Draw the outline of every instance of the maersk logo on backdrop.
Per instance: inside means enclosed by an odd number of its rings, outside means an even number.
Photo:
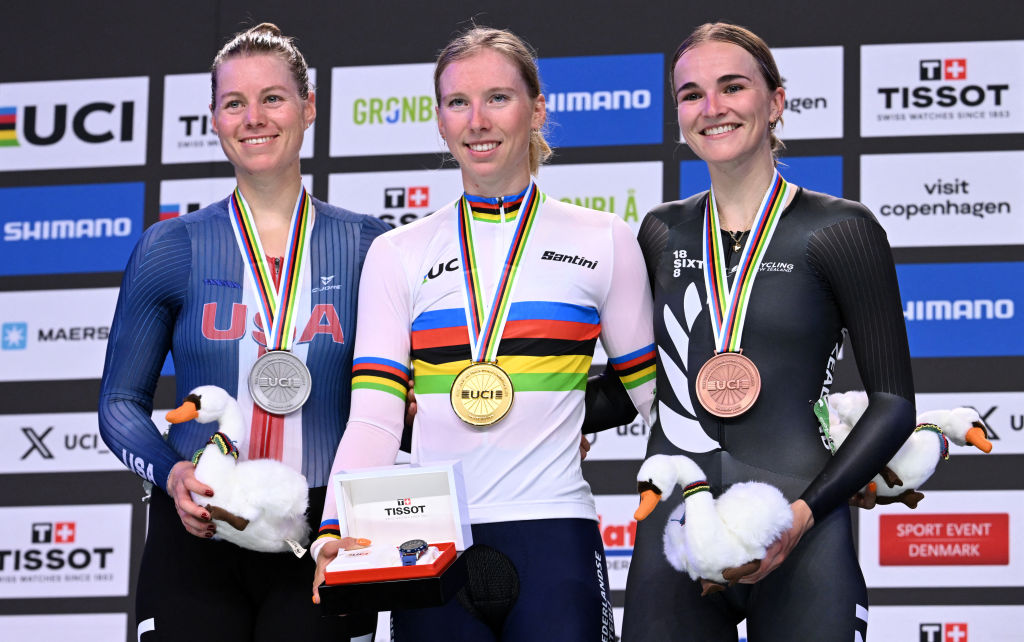
[[[548,114],[548,137],[553,146],[560,147],[608,145],[654,144],[661,143],[663,138],[663,54],[633,54],[628,55],[538,59]]]
[[[0,349],[5,350],[23,350],[27,347],[28,327],[26,322],[10,322],[8,323],[3,323],[0,329]]]
[[[1024,262],[1000,263],[916,264],[898,265],[897,269],[911,353],[915,357],[1012,356],[1024,355],[1024,323],[1017,311],[1024,296]]]
[[[0,110],[0,171],[130,165],[145,164],[146,124],[148,105],[148,77],[135,77],[61,81],[6,83],[0,84],[0,96],[4,97]]]
[[[114,183],[106,184],[0,188],[0,219],[3,223],[0,238],[0,276],[67,273],[110,272],[122,270],[143,227],[144,183]]]

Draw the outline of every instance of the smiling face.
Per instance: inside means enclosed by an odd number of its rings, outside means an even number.
[[[293,75],[287,64],[275,54],[233,57],[221,63],[217,70],[217,100],[211,107],[213,128],[220,140],[223,149],[241,181],[246,177],[273,178],[299,176],[299,155],[305,129],[315,120],[315,97],[311,92],[308,99],[301,98]]]
[[[778,120],[783,111],[785,92],[781,87],[770,90],[756,59],[740,46],[720,41],[708,41],[695,46],[680,57],[673,72],[679,126],[686,141],[695,154],[715,169],[729,169],[751,167],[759,163],[773,163],[769,133],[769,124]]]
[[[450,63],[443,71],[439,80],[440,100],[437,110],[439,131],[461,168],[464,188],[470,194],[496,197],[517,193],[528,185],[530,174],[529,148],[531,131],[540,128],[545,119],[544,96],[532,97],[516,65],[501,52],[488,48],[483,48],[473,54]]]

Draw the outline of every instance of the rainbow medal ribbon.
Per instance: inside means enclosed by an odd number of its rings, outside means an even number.
[[[723,249],[713,188],[710,193],[705,208],[703,235],[704,276],[716,348],[715,355],[704,364],[698,373],[695,388],[699,402],[712,415],[725,418],[737,416],[747,411],[756,401],[761,389],[760,375],[754,363],[742,354],[740,344],[749,300],[758,269],[780,219],[791,188],[776,169],[752,225],[749,241],[742,251],[733,285],[729,286],[727,268]]]
[[[237,186],[229,201],[230,220],[247,274],[256,294],[258,310],[263,320],[267,350],[253,365],[248,378],[249,391],[255,403],[268,412],[284,416],[301,408],[310,394],[311,376],[304,362],[290,351],[295,335],[300,288],[307,265],[311,234],[314,222],[314,215],[311,198],[304,187],[300,193],[290,226],[279,286],[275,287],[271,269],[268,263],[250,209]]]
[[[530,232],[543,197],[532,180],[523,197],[514,235],[510,244],[490,307],[486,308],[479,276],[478,259],[474,244],[471,206],[464,193],[457,206],[461,264],[463,276],[464,307],[466,314],[472,363],[456,376],[451,389],[450,398],[453,410],[463,421],[477,427],[490,426],[504,417],[511,408],[514,398],[514,390],[510,377],[497,363],[498,346],[511,306],[511,299]],[[499,214],[504,220],[504,207]]]

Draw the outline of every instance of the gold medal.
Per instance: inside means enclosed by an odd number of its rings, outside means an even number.
[[[507,373],[494,363],[484,362],[476,362],[467,367],[458,374],[451,388],[450,398],[453,411],[465,422],[478,427],[490,426],[503,418],[513,405],[514,393],[512,383]]]
[[[717,353],[704,364],[698,373],[695,385],[696,395],[700,403],[709,413],[722,418],[734,417],[744,413],[755,403],[760,393],[761,383],[759,372],[751,360],[741,354],[733,352]]]

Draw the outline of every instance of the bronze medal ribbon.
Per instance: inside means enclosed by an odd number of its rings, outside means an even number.
[[[752,224],[749,241],[741,254],[735,278],[730,289],[713,187],[708,197],[705,208],[703,239],[704,274],[712,326],[717,352],[738,352],[750,296],[760,264],[780,219],[791,187],[776,170]]]

